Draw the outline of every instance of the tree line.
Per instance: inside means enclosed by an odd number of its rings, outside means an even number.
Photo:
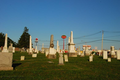
[[[10,38],[8,36],[8,43],[7,43],[9,47],[10,43],[13,43],[13,46],[16,47],[23,48],[21,47],[28,48],[29,46],[29,38],[30,34],[28,33],[29,29],[26,27],[24,27],[24,30],[17,43]],[[4,46],[5,38],[5,34],[1,32],[0,35],[0,46]]]

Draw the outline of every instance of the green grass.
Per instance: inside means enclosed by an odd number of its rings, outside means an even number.
[[[119,61],[116,59],[112,59],[112,61],[110,62],[106,62],[108,61],[101,59],[103,58],[95,55],[94,57],[94,61],[93,62],[89,62],[88,60],[89,58],[88,56],[82,57],[69,57],[69,62],[64,63],[64,65],[58,65],[58,60],[59,62],[58,56],[57,54],[57,59],[47,59],[44,54],[40,54],[40,52],[36,58],[32,58],[32,56],[27,53],[24,52],[24,53],[17,52],[13,54],[13,64],[14,70],[12,71],[0,71],[0,80],[8,80],[6,79],[13,80],[36,80],[34,79],[41,80],[89,80],[120,80],[120,61]],[[25,60],[24,61],[20,61],[20,56],[25,56]],[[48,63],[48,61],[52,61],[55,63]]]

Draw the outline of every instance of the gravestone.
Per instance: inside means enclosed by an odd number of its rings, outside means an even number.
[[[120,50],[117,50],[117,60],[120,60]]]
[[[69,39],[68,48],[68,56],[71,57],[77,57],[77,52],[75,50],[75,45],[73,41],[73,31],[71,31],[71,35]]]
[[[90,55],[90,50],[89,52],[87,45],[85,48],[85,55],[88,56]]]
[[[103,51],[103,59],[108,59],[107,51]]]
[[[21,56],[20,60],[25,60],[25,56]]]
[[[49,52],[47,56],[47,58],[52,59],[56,59],[56,50],[54,48],[53,39],[53,35],[51,35],[50,40],[50,45]]]
[[[63,53],[59,53],[59,65],[64,65],[63,58]]]
[[[89,56],[89,62],[92,62],[93,60],[93,55]]]
[[[80,45],[77,51],[78,55],[81,55],[80,50]]]
[[[47,50],[46,48],[45,53],[46,58],[49,52],[48,48]]]
[[[15,53],[15,47],[13,47],[13,53]]]
[[[32,54],[33,54],[32,45],[32,37],[30,35],[29,46],[29,52],[27,53]]]
[[[4,46],[2,52],[8,52],[7,45],[7,38],[8,40],[7,36],[7,32],[5,36],[5,41]]]
[[[108,58],[108,62],[111,62],[111,58]]]
[[[111,58],[115,58],[115,53],[114,46],[111,46],[110,48]]]
[[[80,56],[80,57],[84,57],[84,51],[85,53],[84,49],[83,51]]]
[[[12,64],[13,58],[13,53],[1,52],[0,53],[0,70],[13,70]]]
[[[65,62],[68,62],[68,55],[64,55],[64,58]]]
[[[25,48],[23,48],[25,47],[21,48],[21,52],[25,52]]]
[[[32,54],[32,57],[37,57],[37,54]]]
[[[11,42],[10,45],[8,49],[8,50],[11,54],[13,51],[13,44]]]

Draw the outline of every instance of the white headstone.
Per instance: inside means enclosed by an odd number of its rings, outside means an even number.
[[[45,53],[46,58],[49,52],[47,49],[45,52]]]
[[[68,55],[64,55],[64,58],[65,62],[68,62]]]
[[[92,62],[93,60],[93,55],[89,56],[89,62]]]
[[[13,54],[15,51],[15,47],[13,47]]]
[[[115,55],[114,45],[113,47],[112,45],[110,50],[112,51],[110,52],[112,57],[116,56]]]
[[[32,37],[30,35],[29,46],[29,54],[30,54],[34,53],[32,51]]]
[[[107,51],[103,51],[103,59],[108,59]]]
[[[25,60],[25,56],[21,56],[21,60]]]
[[[32,57],[37,57],[37,54],[32,54]]]
[[[117,50],[117,60],[120,60],[120,50]]]
[[[7,32],[5,36],[5,41],[4,46],[2,52],[8,52],[7,45]]]
[[[59,53],[59,65],[64,65],[63,58],[63,53]]]
[[[111,58],[108,58],[108,62],[111,62]]]

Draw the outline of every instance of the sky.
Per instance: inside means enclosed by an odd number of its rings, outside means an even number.
[[[63,42],[61,36],[66,34],[67,38],[65,40],[65,45],[66,45],[68,41],[68,37],[70,37],[70,32],[73,31],[74,42],[76,47],[80,46],[82,50],[82,45],[91,45],[93,50],[96,47],[101,50],[102,29],[104,31],[104,35],[103,39],[107,39],[108,40],[103,40],[103,49],[110,49],[110,46],[115,46],[115,49],[119,49],[120,47],[120,0],[0,0],[0,32],[1,32],[5,34],[7,33],[8,35],[13,41],[18,42],[18,41],[24,30],[25,25],[29,30],[28,32],[32,37],[32,41],[34,44],[35,38],[39,39],[38,46],[39,50],[44,42],[44,47],[49,47],[50,42],[50,35],[54,34],[54,44],[56,49],[56,40],[59,40],[59,44],[61,49],[62,49]]]

